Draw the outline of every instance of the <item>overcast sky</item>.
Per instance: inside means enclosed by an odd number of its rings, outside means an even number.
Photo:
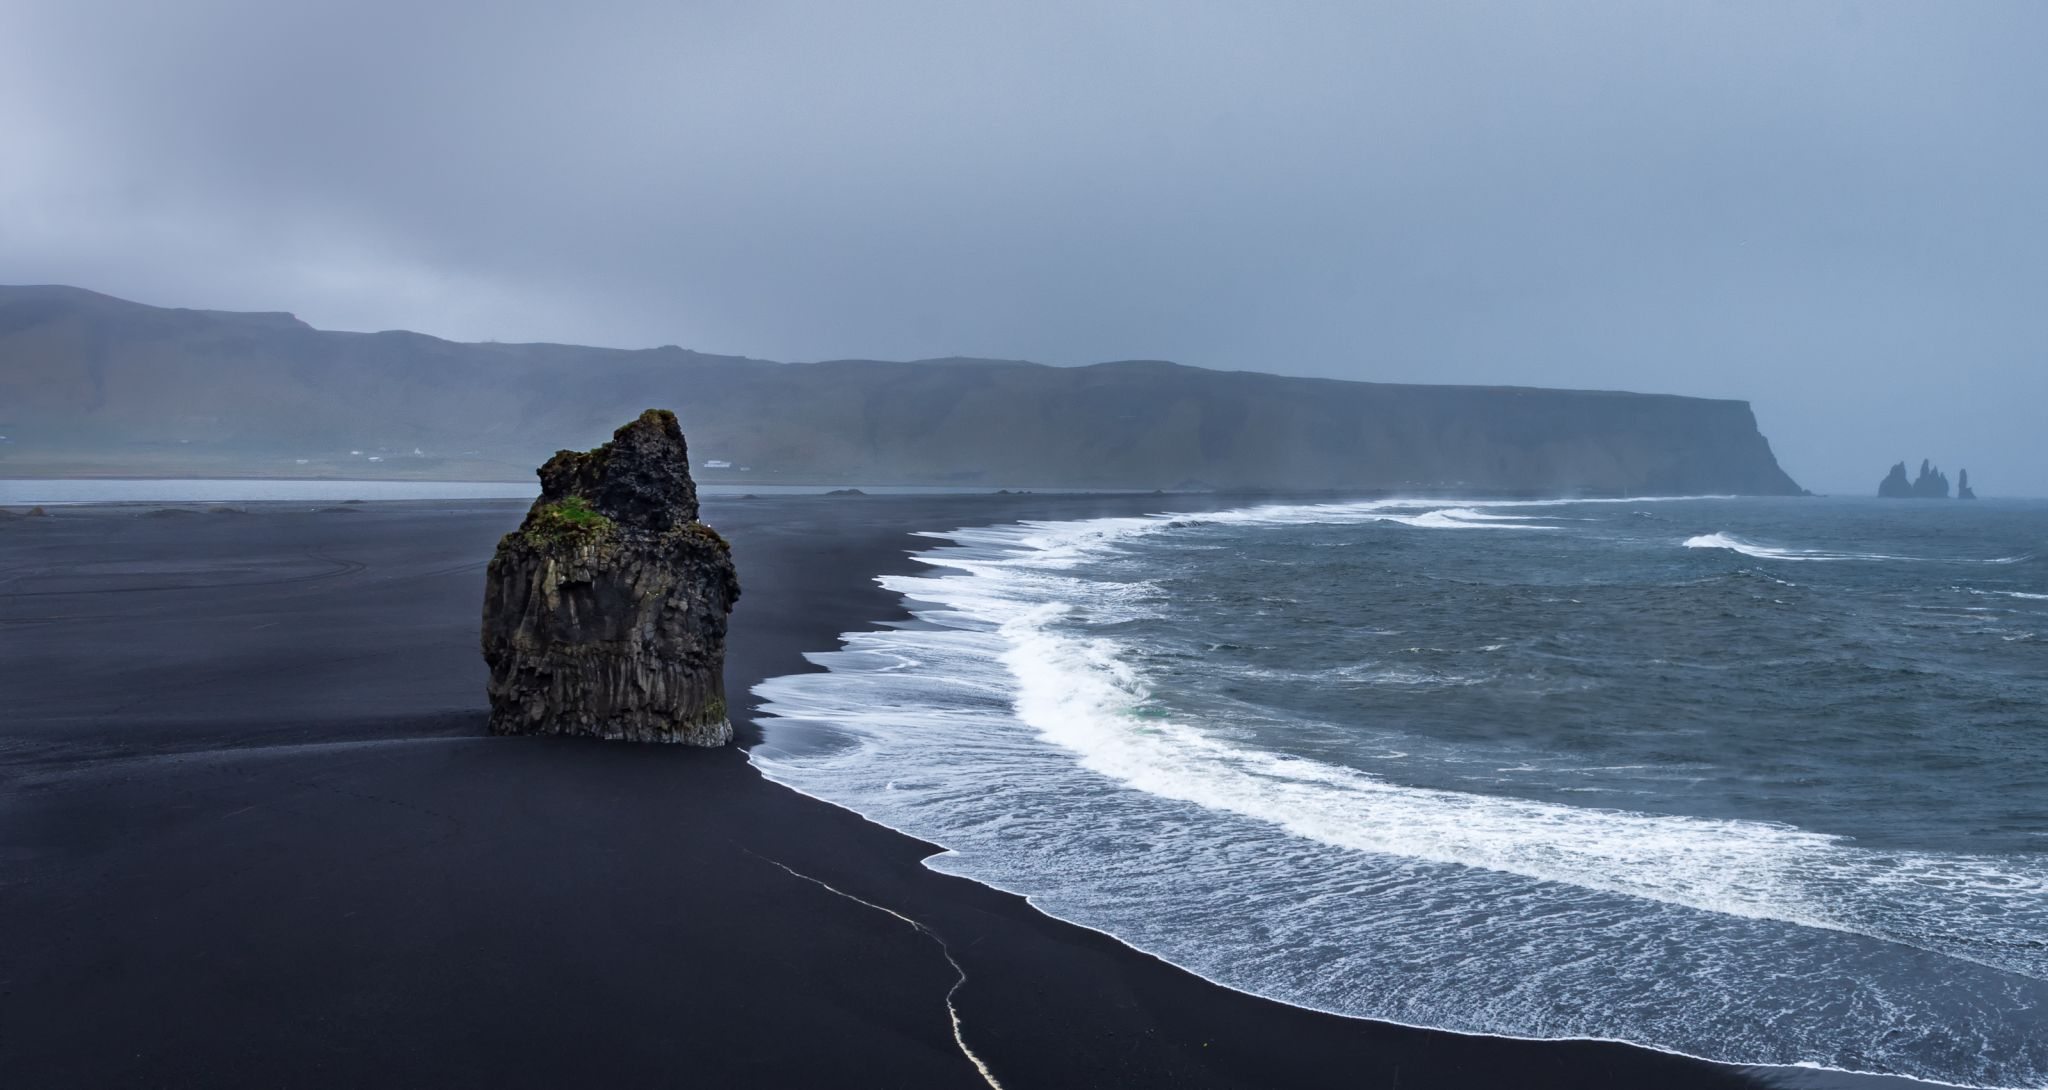
[[[2048,2],[1820,2],[1016,3],[302,0],[12,0],[0,5],[0,283],[70,283],[157,305],[289,311],[327,329],[410,328],[452,338],[682,346],[779,359],[980,355],[1072,364],[1141,356],[1220,368],[1381,380],[1619,388],[1750,399],[1788,472],[1813,489],[1867,492],[1898,458],[1969,467],[1985,494],[2048,494]]]

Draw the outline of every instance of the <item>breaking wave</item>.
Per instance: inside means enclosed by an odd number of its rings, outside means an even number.
[[[884,578],[923,625],[846,634],[843,650],[810,656],[828,672],[775,678],[759,686],[769,739],[751,755],[766,776],[948,848],[932,866],[1027,896],[1048,913],[1095,928],[1227,985],[1314,1009],[1445,1029],[1516,1036],[1610,1038],[1719,1060],[1896,1073],[1968,1085],[2025,1085],[2048,1079],[2048,1047],[2026,1022],[2048,998],[2048,860],[1863,849],[1843,838],[1769,822],[1706,819],[1402,786],[1358,770],[1250,745],[1231,723],[1194,720],[1155,706],[1138,654],[1099,629],[1161,610],[1154,587],[1075,574],[1135,539],[1195,526],[1387,521],[1423,528],[1549,528],[1534,503],[1435,507],[1407,500],[1352,504],[1274,505],[1198,515],[1026,523],[932,534],[953,543],[920,555],[937,575]],[[1685,542],[1778,559],[1893,559],[1776,549],[1717,533]]]
[[[1774,546],[1750,541],[1724,531],[1687,538],[1682,544],[1688,548],[1714,548],[1728,550],[1760,559],[1788,561],[1899,561],[1925,563],[2015,564],[2028,560],[2031,556],[2023,555],[1987,559],[1965,558],[1935,558],[1888,554],[1847,552]]]

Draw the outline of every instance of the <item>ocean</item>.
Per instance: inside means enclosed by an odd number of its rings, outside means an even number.
[[[1689,498],[1530,503],[1384,500],[933,530],[923,574],[882,578],[915,619],[850,633],[809,672],[762,683],[765,737],[751,758],[768,777],[949,849],[929,865],[1003,889],[1232,988],[1319,1010],[1476,1034],[1616,1040],[1735,1064],[1803,1066],[1993,1088],[2048,1085],[2048,502]]]

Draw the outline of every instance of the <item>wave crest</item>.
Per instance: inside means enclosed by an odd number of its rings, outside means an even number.
[[[2020,563],[2032,558],[2029,554],[1987,559],[1926,557],[1886,554],[1846,552],[1774,546],[1752,541],[1727,532],[1692,536],[1683,542],[1684,547],[1699,549],[1723,549],[1760,559],[1787,561],[1881,561],[1933,563],[2008,564]]]

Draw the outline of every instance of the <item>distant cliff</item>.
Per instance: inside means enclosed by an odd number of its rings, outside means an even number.
[[[647,404],[674,404],[690,439],[700,483],[846,483],[1133,488],[1234,487],[1638,494],[1796,494],[1744,402],[1612,392],[1363,383],[1205,370],[1150,360],[1065,368],[996,360],[769,362],[668,348],[623,350],[544,344],[458,344],[410,332],[320,332],[290,316],[152,308],[69,287],[0,288],[0,477],[81,473],[519,479],[560,443],[593,444]]]

